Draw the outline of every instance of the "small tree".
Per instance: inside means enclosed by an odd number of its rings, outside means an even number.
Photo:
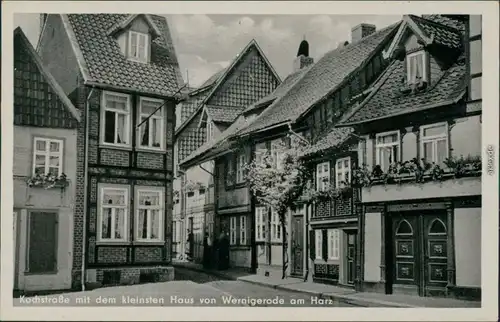
[[[302,152],[308,144],[305,140],[293,136],[289,136],[279,144],[273,147],[272,151],[267,150],[254,159],[251,163],[247,165],[247,180],[249,183],[251,191],[259,202],[267,207],[272,209],[277,212],[282,230],[283,242],[283,263],[282,278],[286,278],[286,270],[288,266],[287,243],[286,214],[289,208],[293,206],[302,196],[311,176],[311,171],[301,159]]]

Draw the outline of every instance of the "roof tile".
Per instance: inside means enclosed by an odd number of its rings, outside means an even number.
[[[232,123],[238,116],[242,112],[244,108],[240,107],[220,106],[207,105],[206,108],[207,112],[210,117],[212,121],[216,122],[227,123]]]
[[[354,111],[342,121],[342,125],[355,124],[407,113],[418,111],[440,103],[447,104],[447,102],[461,98],[464,93],[466,85],[466,66],[464,61],[460,60],[447,70],[437,82],[429,88],[421,92],[405,94],[401,93],[401,80],[404,74],[404,62],[395,59],[388,68],[378,84],[374,84],[375,91]]]
[[[172,96],[182,84],[182,80],[166,17],[150,15],[153,21],[161,32],[161,36],[152,40],[151,51],[151,62],[147,64],[127,60],[121,51],[117,41],[113,36],[108,35],[108,30],[126,19],[130,15],[122,14],[69,14],[68,17],[88,68],[90,80],[108,85],[129,88],[138,92],[153,93],[166,96]]]
[[[289,121],[294,121],[298,118],[314,104],[341,84],[349,75],[370,58],[374,50],[380,46],[395,29],[400,23],[396,23],[360,40],[360,41],[344,47],[333,50],[324,55],[318,62],[314,64],[282,99],[275,102],[259,116],[259,118],[245,129],[239,132],[240,135],[250,133],[274,125]]]

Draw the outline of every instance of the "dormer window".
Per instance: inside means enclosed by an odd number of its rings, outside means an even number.
[[[418,84],[422,82],[427,82],[427,55],[425,51],[420,51],[412,53],[407,55],[407,81],[408,85]]]
[[[128,55],[130,59],[135,61],[142,62],[146,63],[148,61],[149,51],[149,34],[141,33],[133,31],[129,31],[129,51]]]

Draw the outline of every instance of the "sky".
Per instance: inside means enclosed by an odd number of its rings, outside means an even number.
[[[296,55],[299,44],[304,38],[309,42],[310,56],[317,61],[327,52],[337,47],[339,43],[351,40],[351,28],[361,23],[367,23],[374,24],[378,30],[387,26],[401,19],[400,15],[207,15],[197,14],[195,15],[166,15],[170,26],[175,48],[183,76],[186,81],[189,75],[189,85],[194,87],[198,86],[215,73],[228,65],[251,40],[255,39],[279,75],[283,79],[292,71],[293,61]],[[39,14],[28,14],[16,14],[14,18],[15,27],[20,26],[35,47],[40,30]]]

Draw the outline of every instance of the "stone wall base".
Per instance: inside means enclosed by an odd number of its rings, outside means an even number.
[[[469,287],[454,286],[452,287],[447,287],[445,291],[439,290],[434,292],[430,292],[433,297],[450,298],[464,300],[477,301],[481,301],[481,288]],[[361,284],[361,292],[371,292],[384,294],[386,293],[385,286],[385,282],[373,282],[363,281]],[[393,289],[393,294],[402,294],[418,296],[418,290],[415,288],[404,288],[396,286],[396,289]]]
[[[115,267],[103,268],[87,269],[86,274],[86,289],[93,289],[105,286],[122,285],[127,285],[173,281],[175,277],[173,266],[156,266],[154,267]]]

